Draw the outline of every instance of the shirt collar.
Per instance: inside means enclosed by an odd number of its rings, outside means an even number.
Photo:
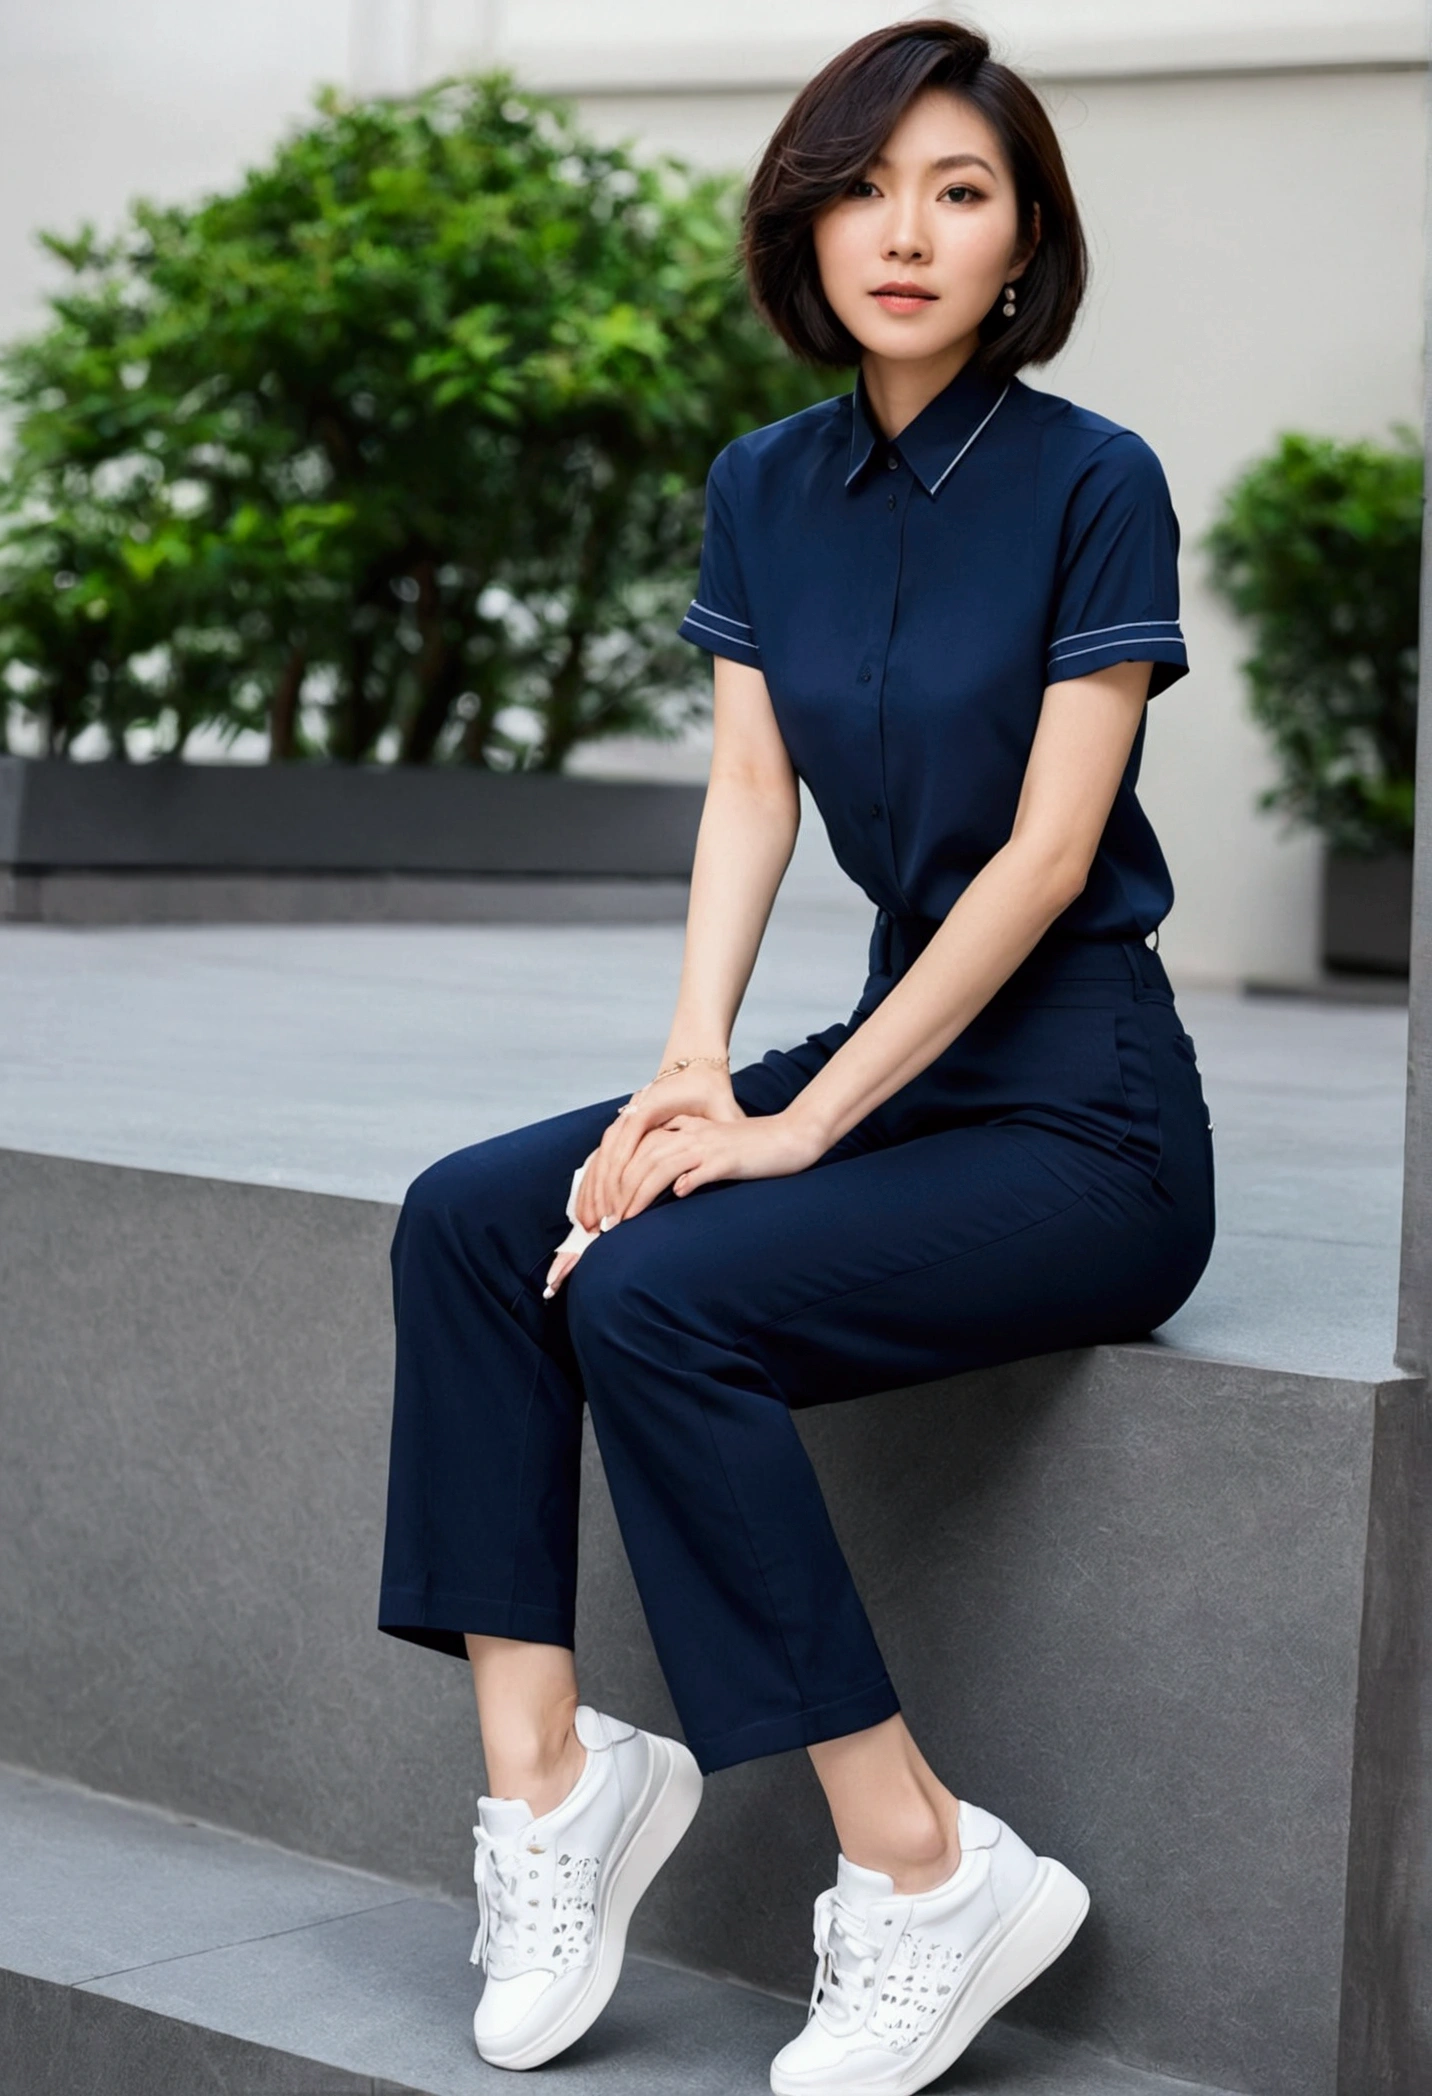
[[[844,484],[849,489],[874,455],[882,457],[893,448],[906,460],[928,494],[932,497],[993,416],[1010,387],[991,379],[973,357],[891,442],[886,439],[870,407],[862,370],[852,394],[852,420],[849,465]]]

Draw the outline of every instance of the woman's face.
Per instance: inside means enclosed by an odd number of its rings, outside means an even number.
[[[834,312],[866,351],[893,360],[936,358],[976,330],[1007,282],[1016,280],[1029,258],[1020,245],[1014,180],[993,128],[970,103],[950,89],[926,89],[911,103],[864,174],[818,215],[812,230],[823,289]],[[882,290],[888,285],[916,286],[914,295],[899,296]]]

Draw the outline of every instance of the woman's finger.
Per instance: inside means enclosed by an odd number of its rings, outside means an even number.
[[[703,1156],[676,1176],[673,1182],[673,1191],[679,1197],[683,1197],[693,1191],[699,1186],[727,1176],[713,1158]]]
[[[730,1135],[722,1124],[709,1124],[706,1134],[696,1143],[694,1159],[673,1177],[673,1190],[680,1197],[695,1191],[698,1187],[744,1176],[740,1171],[741,1153],[740,1143]]]
[[[627,1211],[630,1191],[645,1174],[653,1158],[663,1154],[671,1140],[670,1123],[653,1121],[652,1125],[642,1129],[628,1147],[628,1154],[618,1162],[613,1158],[601,1191],[600,1213],[592,1227],[600,1227],[606,1217],[619,1221]]]
[[[587,1228],[595,1228],[594,1211],[598,1204],[610,1130],[608,1130],[588,1160],[573,1201],[573,1212],[576,1220]]]
[[[595,1227],[605,1179],[607,1175],[618,1133],[622,1126],[621,1121],[614,1119],[604,1131],[579,1188],[576,1204],[577,1218],[587,1228]]]
[[[608,1213],[620,1175],[641,1133],[645,1116],[639,1107],[631,1116],[617,1116],[608,1126],[579,1187],[576,1205],[578,1219],[588,1229],[596,1228],[603,1214]]]
[[[689,1135],[684,1138],[676,1136],[658,1152],[654,1150],[648,1161],[639,1160],[643,1167],[625,1192],[622,1219],[626,1220],[641,1212],[683,1173],[692,1170],[700,1163],[701,1152]]]
[[[618,1222],[632,1212],[631,1201],[635,1190],[644,1183],[652,1172],[668,1169],[664,1161],[670,1155],[673,1142],[681,1140],[667,1127],[663,1125],[646,1131],[622,1169],[612,1182],[607,1212]]]
[[[575,1265],[581,1254],[577,1252],[560,1254],[554,1261],[549,1270],[543,1292],[545,1297],[554,1297],[562,1283]]]
[[[666,1126],[664,1111],[655,1100],[639,1101],[633,1115],[618,1124],[601,1162],[602,1169],[593,1187],[593,1219],[589,1227],[599,1227],[603,1218],[609,1215],[619,1217],[622,1211],[623,1187],[631,1171],[633,1157]]]

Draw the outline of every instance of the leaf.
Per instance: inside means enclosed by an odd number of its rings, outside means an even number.
[[[1268,735],[1280,768],[1280,781],[1259,800],[1296,824],[1314,827],[1338,850],[1367,853],[1409,844],[1413,824],[1423,466],[1420,442],[1410,429],[1397,427],[1392,446],[1348,443],[1288,431],[1228,489],[1205,542],[1213,585],[1251,629],[1255,649],[1244,664],[1251,713]]]
[[[729,437],[803,407],[827,387],[792,361],[752,314],[737,268],[738,183],[587,138],[569,105],[532,93],[500,69],[391,101],[320,94],[308,121],[229,189],[191,205],[137,204],[113,238],[45,236],[66,271],[42,330],[0,354],[9,454],[0,500],[0,667],[11,704],[37,722],[57,755],[96,720],[115,738],[144,723],[176,750],[202,721],[229,735],[258,724],[298,650],[304,663],[302,749],[352,759],[398,744],[404,760],[558,766],[583,739],[616,732],[664,733],[707,699],[707,659],[674,636],[696,575],[706,467]]]

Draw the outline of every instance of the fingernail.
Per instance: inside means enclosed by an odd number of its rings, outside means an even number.
[[[615,1225],[617,1218],[612,1215],[608,1215],[601,1218],[600,1225],[600,1231],[605,1232]]]
[[[546,1285],[542,1291],[544,1299],[551,1299],[554,1295],[554,1290],[550,1285]]]

